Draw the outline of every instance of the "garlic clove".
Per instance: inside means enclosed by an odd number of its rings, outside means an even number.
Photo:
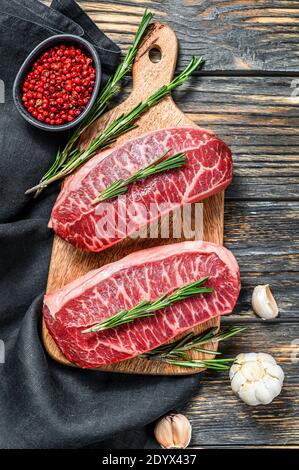
[[[270,389],[266,387],[264,382],[265,381],[261,380],[255,385],[255,394],[257,399],[260,403],[261,404],[269,404],[273,399],[274,398],[272,390],[268,390]]]
[[[271,364],[270,366],[266,367],[267,374],[273,378],[275,378],[279,380],[281,382],[283,382],[284,378],[284,373],[281,367],[278,365],[277,364],[273,365]]]
[[[246,360],[246,354],[242,353],[241,353],[239,354],[238,354],[236,358],[235,363],[236,364],[242,365]]]
[[[271,292],[269,285],[260,285],[255,287],[253,291],[252,298],[252,307],[255,313],[259,316],[264,319],[271,319],[277,317],[279,312],[277,304]]]
[[[170,417],[163,417],[157,424],[154,431],[155,436],[158,443],[164,448],[173,448],[174,445],[172,433],[172,426]]]
[[[191,438],[192,431],[190,423],[186,417],[182,415],[177,416],[179,420],[178,422],[175,418],[173,425],[173,439],[175,447],[176,448],[185,448],[189,445]]]
[[[232,390],[236,393],[238,393],[238,392],[242,386],[246,381],[246,379],[242,374],[236,373],[232,379],[231,380],[231,386]]]
[[[247,404],[252,406],[256,406],[259,404],[259,400],[256,398],[255,389],[255,384],[250,382],[245,382],[243,386],[241,388],[238,393],[240,398]]]
[[[189,421],[184,415],[180,414],[171,414],[160,419],[156,425],[154,430],[155,438],[162,448],[166,449],[185,448],[189,445],[191,438],[192,433],[192,429],[191,425]]]
[[[267,363],[276,365],[276,361],[270,354],[264,353],[258,353],[257,357],[259,361],[264,362],[262,363]]]
[[[235,363],[231,366],[229,373],[229,376],[230,380],[233,380],[234,377],[240,369],[240,365],[239,365]]]
[[[264,374],[264,369],[256,360],[256,362],[249,360],[249,362],[245,363],[242,367],[242,374],[246,380],[251,381],[256,381],[262,378]]]
[[[270,391],[272,395],[272,399],[279,395],[281,390],[281,382],[277,379],[270,378],[268,377],[264,377],[263,382],[266,388]]]
[[[249,361],[255,362],[256,361],[258,356],[257,353],[248,353],[244,354],[244,359],[243,363],[247,363]]]

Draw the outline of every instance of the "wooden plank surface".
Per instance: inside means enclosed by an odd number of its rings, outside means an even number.
[[[206,373],[201,390],[186,411],[193,424],[192,447],[299,447],[298,389],[299,385],[298,363],[296,357],[292,361],[291,354],[299,356],[299,346],[291,342],[299,338],[298,290],[299,266],[298,227],[299,113],[294,81],[299,77],[298,43],[299,21],[299,0],[201,0],[160,0],[154,1],[133,0],[80,2],[94,20],[125,49],[130,44],[139,19],[145,7],[156,13],[159,19],[169,22],[178,35],[180,43],[179,69],[186,64],[192,54],[202,53],[206,59],[204,74],[200,74],[183,90],[174,95],[183,111],[197,123],[210,127],[232,147],[234,158],[235,178],[226,196],[225,231],[225,243],[235,254],[240,264],[243,284],[238,308],[242,316],[234,315],[225,319],[225,323],[248,324],[248,331],[224,346],[226,356],[248,351],[264,351],[274,355],[286,371],[285,385],[281,396],[270,406],[251,408],[243,404],[233,396],[226,374]],[[267,323],[255,318],[250,307],[250,298],[254,285],[268,283],[273,287],[281,312],[276,322]]]
[[[189,56],[193,54],[203,54],[207,60],[206,70],[220,71],[227,70],[241,70],[247,72],[259,70],[274,71],[299,71],[298,55],[299,5],[299,0],[164,0],[160,1],[154,0],[141,1],[135,0],[117,1],[113,0],[99,1],[95,0],[80,2],[94,21],[113,39],[125,50],[131,42],[140,17],[145,7],[154,12],[158,20],[166,20],[177,33],[182,51],[179,62],[181,67],[186,65]]]

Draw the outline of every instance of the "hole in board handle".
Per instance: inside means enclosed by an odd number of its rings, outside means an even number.
[[[149,58],[152,63],[157,63],[161,61],[162,55],[160,48],[157,46],[153,46],[149,51]]]

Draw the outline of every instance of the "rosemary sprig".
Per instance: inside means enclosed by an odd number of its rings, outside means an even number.
[[[166,359],[162,361],[171,365],[189,368],[198,368],[211,369],[215,370],[220,371],[228,370],[230,368],[230,364],[236,359],[234,358],[220,359],[216,359],[206,360],[193,360],[189,359],[183,360],[178,360]]]
[[[202,58],[193,57],[187,67],[167,85],[163,86],[154,93],[145,101],[140,103],[127,113],[121,115],[109,124],[105,130],[98,136],[93,139],[87,149],[81,150],[78,148],[73,149],[67,162],[61,161],[59,156],[53,164],[54,171],[50,173],[48,178],[26,191],[27,194],[43,189],[52,183],[63,178],[71,173],[88,160],[99,150],[105,149],[109,147],[116,141],[118,137],[128,132],[136,127],[135,122],[142,114],[161,101],[165,97],[169,95],[176,87],[181,86],[200,65],[204,62]]]
[[[193,351],[201,352],[206,354],[221,355],[221,352],[212,351],[204,348],[199,348],[198,346],[207,342],[219,342],[227,339],[245,330],[245,327],[234,327],[225,331],[221,331],[217,333],[217,328],[213,328],[207,332],[203,334],[194,335],[192,332],[183,338],[172,343],[160,346],[139,356],[139,357],[168,363],[168,364],[182,367],[193,368],[200,368],[211,369],[220,371],[229,369],[230,363],[234,361],[234,358],[224,359],[215,358],[211,359],[204,359],[196,360],[189,357],[188,352]]]
[[[208,354],[219,355],[222,353],[198,347],[208,342],[216,343],[217,342],[223,341],[235,335],[240,333],[246,329],[245,327],[233,327],[231,328],[217,333],[217,328],[213,328],[202,334],[198,334],[196,335],[192,332],[187,335],[183,338],[171,343],[165,344],[143,354],[138,357],[154,360],[164,358],[171,359],[185,357],[185,353],[188,351],[195,351]]]
[[[156,160],[147,166],[139,170],[134,174],[130,177],[125,180],[118,180],[113,183],[109,186],[98,196],[93,200],[91,204],[94,205],[100,202],[105,200],[114,198],[127,192],[130,184],[139,180],[144,179],[152,175],[178,168],[186,164],[187,160],[184,152],[178,153],[165,158],[169,151],[168,150]]]
[[[147,30],[148,26],[154,15],[146,10],[145,11],[142,18],[135,35],[133,43],[129,48],[125,57],[121,64],[117,68],[113,76],[109,79],[99,95],[92,108],[70,137],[65,147],[62,151],[58,150],[55,160],[53,164],[41,179],[40,183],[48,180],[56,174],[58,168],[62,168],[62,165],[70,158],[72,158],[72,152],[76,143],[84,131],[100,117],[106,109],[108,104],[114,96],[118,94],[121,89],[120,83],[125,76],[130,72],[139,47]],[[38,191],[39,193],[44,187],[40,187]]]
[[[184,300],[193,296],[205,293],[212,293],[214,289],[210,288],[202,287],[202,285],[209,277],[204,277],[199,280],[188,284],[182,287],[177,289],[170,295],[164,294],[154,301],[143,300],[136,306],[129,310],[123,310],[113,315],[108,319],[96,324],[89,328],[82,331],[83,334],[87,333],[96,332],[117,327],[123,324],[132,322],[142,317],[146,317],[155,315],[155,312],[170,306],[175,303]]]

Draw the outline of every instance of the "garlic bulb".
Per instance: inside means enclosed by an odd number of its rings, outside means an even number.
[[[264,319],[270,319],[275,318],[278,314],[278,307],[274,298],[271,292],[269,285],[259,285],[254,288],[252,296],[252,307],[257,315]]]
[[[284,378],[284,374],[282,369],[271,355],[263,353],[249,353],[245,354],[239,354],[230,369],[230,377],[232,390],[247,404],[253,406],[264,404],[269,404],[274,398],[280,394]]]
[[[160,446],[165,449],[186,448],[189,444],[191,439],[192,429],[191,425],[189,421],[184,415],[180,414],[171,414],[166,416],[159,420],[155,427],[154,431],[155,437]]]

